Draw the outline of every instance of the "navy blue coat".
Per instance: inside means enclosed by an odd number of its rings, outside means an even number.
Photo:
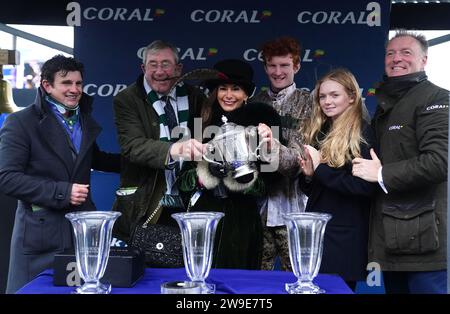
[[[80,104],[82,131],[82,139],[79,155],[73,153],[70,140],[64,128],[60,125],[48,104],[43,98],[44,92],[39,89],[35,104],[8,116],[0,132],[0,190],[5,194],[18,199],[18,203],[12,237],[7,293],[12,293],[31,280],[42,271],[52,267],[54,254],[73,246],[72,231],[70,223],[64,216],[68,211],[95,210],[90,193],[85,203],[79,206],[71,206],[70,201],[72,183],[89,184],[91,168],[108,171],[120,169],[120,159],[116,156],[100,152],[95,141],[101,130],[100,126],[90,116],[92,100],[90,96],[83,94]],[[32,204],[42,208],[37,211],[32,211]]]
[[[322,262],[319,273],[335,273],[340,275],[343,279],[348,281],[365,280],[366,276],[369,215],[371,206],[371,198],[374,194],[379,184],[370,183],[352,175],[352,165],[349,163],[339,168],[333,168],[325,164],[321,164],[317,167],[310,183],[306,183],[304,175],[300,177],[300,187],[309,198],[306,207],[306,212],[314,212],[328,213],[333,216],[326,226]],[[361,144],[361,158],[370,159],[370,149],[376,141],[369,125],[363,124],[363,136],[368,144]]]

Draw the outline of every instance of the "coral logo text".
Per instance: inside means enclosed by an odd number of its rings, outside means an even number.
[[[213,23],[259,23],[263,20],[268,18],[272,15],[271,11],[265,10],[261,12],[257,10],[244,10],[240,11],[230,10],[212,10],[206,11],[200,9],[192,11],[191,16],[191,21],[198,23],[202,22]]]
[[[364,24],[370,27],[377,26],[381,26],[381,8],[379,2],[369,2],[366,7],[366,11],[355,12],[351,11],[350,12],[334,11],[316,11],[318,12],[304,11],[300,12],[297,17],[298,22],[302,24],[307,24],[311,23],[316,24]]]
[[[325,54],[324,50],[319,49],[313,52],[311,49],[304,49],[303,55],[301,59],[302,62],[312,62],[314,58],[318,58],[324,55]],[[256,60],[263,61],[262,54],[262,52],[254,48],[249,48],[251,49],[246,49],[243,53],[243,59],[247,61],[252,61]]]
[[[180,59],[181,60],[203,61],[207,60],[207,57],[211,57],[216,55],[218,53],[218,49],[216,48],[205,48],[202,47],[198,48],[189,48],[183,49],[177,48],[179,53]],[[143,60],[143,54],[145,47],[138,48],[137,55],[139,59]]]
[[[159,8],[155,9],[147,8],[136,8],[132,9],[128,8],[112,8],[108,7],[102,8],[89,7],[83,10],[78,2],[71,2],[66,5],[66,10],[71,12],[67,16],[66,21],[68,26],[81,26],[81,21],[83,17],[85,20],[116,21],[136,21],[149,22],[153,21],[155,17],[161,16],[165,14],[165,10]]]
[[[99,84],[89,83],[91,84],[86,84],[83,89],[83,91],[87,94],[91,96],[97,95],[103,97],[115,96],[116,95],[121,91],[127,87],[127,85],[125,84],[105,84],[97,85]]]

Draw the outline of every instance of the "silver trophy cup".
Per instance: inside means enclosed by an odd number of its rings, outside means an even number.
[[[225,167],[233,172],[233,178],[237,178],[252,173],[256,170],[254,163],[260,156],[259,156],[258,152],[262,143],[260,145],[256,145],[257,141],[257,127],[251,127],[245,128],[231,122],[227,122],[227,118],[223,115],[221,120],[225,123],[221,127],[221,133],[207,144],[207,153],[203,157],[207,162],[218,164]]]

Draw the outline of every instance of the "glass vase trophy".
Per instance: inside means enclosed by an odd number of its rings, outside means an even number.
[[[216,212],[184,212],[172,214],[172,216],[177,222],[181,230],[184,262],[187,275],[193,283],[199,283],[200,285],[202,294],[210,294],[215,293],[215,285],[204,282],[207,277],[208,277],[212,262],[212,255],[216,228],[220,219],[224,216],[224,213]]]
[[[104,274],[109,257],[112,229],[115,221],[121,214],[120,212],[108,211],[82,211],[65,214],[65,217],[70,220],[75,234],[75,249],[77,266],[80,276],[84,281],[83,285],[76,289],[75,293],[84,294],[108,294],[111,290],[111,284],[102,284],[100,280]]]
[[[318,275],[321,263],[323,247],[323,241],[326,225],[331,218],[331,214],[306,212],[304,213],[291,213],[283,215],[284,221],[287,227],[288,233],[288,240],[290,259],[294,274],[297,278],[297,282],[293,283],[286,283],[285,287],[288,294],[315,294],[324,293],[325,291],[313,283],[313,279]]]

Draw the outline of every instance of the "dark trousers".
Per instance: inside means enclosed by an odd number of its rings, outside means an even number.
[[[383,272],[384,283],[386,294],[447,294],[447,273],[446,269],[441,271],[411,272]]]

